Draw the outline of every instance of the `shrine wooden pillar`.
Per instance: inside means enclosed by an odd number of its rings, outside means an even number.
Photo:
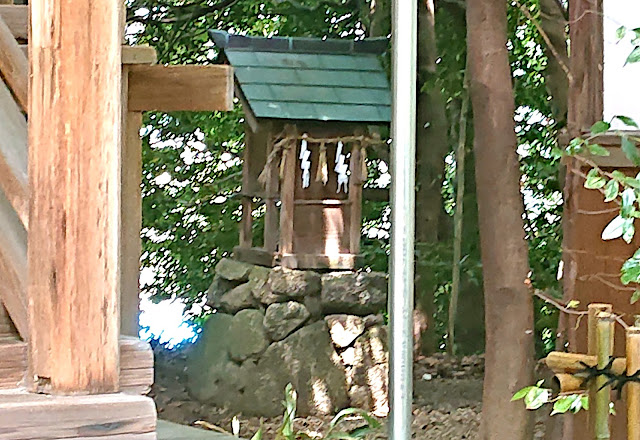
[[[119,388],[119,270],[121,99],[121,43],[120,16],[121,2],[108,0],[32,0],[31,5],[29,132],[30,225],[28,237],[29,297],[29,344],[31,389],[56,394],[94,394],[116,392]]]

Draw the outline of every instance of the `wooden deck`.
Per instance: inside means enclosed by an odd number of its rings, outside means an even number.
[[[28,393],[25,391],[16,389],[0,391],[0,440],[62,440],[66,439],[85,440],[240,440],[233,436],[156,419],[155,405],[150,398],[125,394],[117,394],[82,396],[55,396]]]
[[[145,394],[149,392],[154,379],[153,358],[153,353],[150,345],[146,342],[133,337],[122,336],[119,343],[120,351],[120,389],[124,392],[130,394]],[[27,344],[16,337],[0,336],[0,389],[13,389],[20,386],[27,371]]]
[[[74,396],[56,396],[28,393],[22,389],[0,391],[0,440],[41,440],[66,439],[87,440],[95,438],[115,440],[156,440],[156,413],[154,401],[148,397],[126,394],[113,394]]]

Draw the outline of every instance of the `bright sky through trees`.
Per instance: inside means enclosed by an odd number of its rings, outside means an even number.
[[[604,35],[605,39],[604,54],[605,59],[604,66],[604,120],[608,121],[617,115],[628,116],[640,122],[640,108],[637,103],[640,99],[640,91],[636,84],[640,74],[640,63],[624,65],[626,60],[633,47],[629,42],[636,36],[631,30],[640,27],[640,2],[624,0],[604,0]],[[624,39],[619,41],[616,34],[616,30],[624,25],[628,30]],[[613,128],[627,128],[619,121],[614,121]]]

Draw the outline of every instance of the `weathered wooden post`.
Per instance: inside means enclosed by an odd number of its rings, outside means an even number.
[[[31,3],[29,134],[30,221],[28,238],[30,349],[31,389],[58,394],[95,394],[116,392],[119,388],[119,261],[120,193],[121,61],[120,2],[107,0],[36,0]]]

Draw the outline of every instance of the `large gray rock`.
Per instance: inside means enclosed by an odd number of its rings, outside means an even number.
[[[324,316],[322,309],[322,305],[321,300],[319,295],[317,296],[307,296],[301,301],[305,306],[311,315],[310,320],[314,321],[322,319]]]
[[[222,278],[216,274],[214,278],[212,283],[208,289],[207,294],[207,305],[217,309],[219,306],[221,297],[235,287],[242,283],[234,281],[230,281]]]
[[[335,346],[342,348],[350,346],[358,337],[364,333],[365,329],[365,323],[364,319],[358,316],[342,314],[337,314],[335,315],[329,315],[324,318],[329,330],[331,338]]]
[[[324,312],[328,314],[335,313],[345,313],[357,315],[366,315],[379,312],[386,308],[387,298],[387,278],[385,274],[379,273],[370,273],[334,272],[322,276],[322,286],[321,299]]]
[[[256,305],[254,298],[252,294],[252,289],[250,283],[246,283],[238,286],[223,295],[220,299],[218,306],[221,310],[227,313],[234,314],[241,310],[251,308]]]
[[[263,352],[268,347],[269,343],[263,324],[264,314],[258,310],[248,309],[238,312],[233,318],[229,332],[229,354],[232,359],[239,362],[255,356]]]
[[[255,265],[249,275],[249,282],[252,287],[252,294],[257,301],[267,306],[275,303],[288,301],[286,296],[273,293],[270,287],[269,280],[271,269]]]
[[[309,312],[304,305],[293,301],[283,303],[278,303],[270,305],[266,310],[263,323],[267,333],[274,341],[279,341],[283,339],[305,323],[310,316]]]
[[[372,411],[378,416],[386,416],[388,412],[388,357],[386,328],[382,326],[375,326],[368,329],[357,339],[353,345],[340,354],[341,360],[346,367],[351,405]]]
[[[247,282],[249,279],[249,274],[254,266],[250,264],[223,257],[216,266],[215,269],[216,274],[225,280],[239,282]]]
[[[337,356],[334,350],[325,323],[318,321],[297,331],[282,341],[271,344],[262,356],[247,387],[252,390],[254,398],[249,406],[243,409],[245,414],[271,416],[282,414],[282,402],[285,387],[288,383],[292,384],[298,395],[298,412],[301,416],[330,414],[348,405],[345,370],[333,359]]]
[[[310,271],[303,271],[287,269],[282,267],[276,267],[270,271],[268,282],[271,290],[275,295],[279,295],[295,299],[300,299],[306,296],[316,295],[320,293],[321,287],[321,278],[318,273]]]
[[[219,383],[221,379],[220,374],[228,369],[231,362],[228,353],[228,345],[230,338],[230,328],[233,317],[227,314],[217,313],[211,316],[205,324],[203,330],[187,360],[186,370],[187,376],[187,388],[190,394],[199,401],[206,402],[216,398],[220,390]]]

